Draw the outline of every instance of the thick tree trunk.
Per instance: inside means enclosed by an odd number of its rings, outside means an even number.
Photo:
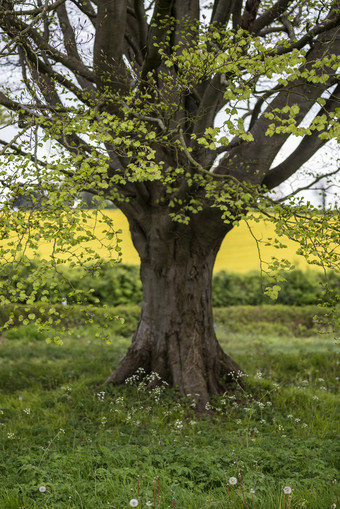
[[[201,243],[193,238],[171,236],[163,242],[158,234],[153,240],[151,235],[141,251],[141,277],[143,285],[143,297],[142,308],[138,326],[129,350],[119,365],[108,378],[107,383],[122,383],[141,367],[148,373],[153,371],[159,374],[161,378],[172,386],[177,386],[182,394],[196,395],[200,408],[208,401],[210,396],[222,393],[228,384],[234,381],[241,369],[222,349],[218,342],[214,331],[212,307],[212,273],[216,255],[222,238],[205,249],[200,248]]]

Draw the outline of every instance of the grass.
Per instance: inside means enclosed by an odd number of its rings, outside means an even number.
[[[0,464],[0,509],[79,509],[129,508],[129,500],[136,499],[141,507],[189,509],[225,508],[276,509],[298,508],[325,509],[340,505],[334,482],[339,464],[339,445],[337,439],[337,371],[339,363],[333,338],[325,335],[299,336],[258,332],[232,332],[221,320],[217,325],[219,339],[224,347],[248,373],[245,388],[212,401],[213,410],[204,415],[195,414],[192,397],[180,397],[175,391],[164,388],[149,390],[147,381],[141,377],[122,387],[106,388],[102,383],[128,346],[129,340],[113,328],[110,334],[111,345],[94,339],[98,329],[96,325],[74,329],[62,346],[45,343],[45,332],[39,332],[32,324],[11,329],[5,333],[0,345],[0,443],[2,460]],[[283,487],[292,488],[292,494],[284,494]]]

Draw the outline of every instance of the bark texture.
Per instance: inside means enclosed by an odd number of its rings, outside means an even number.
[[[205,241],[194,236],[192,229],[182,227],[175,235],[162,238],[158,227],[151,235],[149,230],[148,238],[141,254],[141,277],[143,285],[143,302],[138,326],[129,350],[118,366],[108,378],[107,383],[122,383],[127,378],[132,376],[140,366],[148,373],[157,372],[163,380],[173,386],[177,386],[182,394],[196,395],[199,407],[203,408],[210,396],[223,393],[228,383],[233,383],[241,371],[239,366],[223,351],[216,338],[214,328],[212,306],[212,272],[217,252],[223,237],[216,235],[215,243],[211,243],[211,239],[208,235]],[[140,240],[132,228],[132,234],[137,248]],[[182,236],[183,231],[188,234]]]

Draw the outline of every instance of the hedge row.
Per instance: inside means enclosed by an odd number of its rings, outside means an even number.
[[[237,332],[246,332],[250,334],[267,333],[283,335],[307,336],[321,329],[328,330],[328,309],[315,306],[294,307],[281,305],[273,306],[263,305],[265,306],[236,306],[214,309],[214,319],[216,327],[223,327],[224,331]],[[8,304],[0,308],[0,326],[4,325],[11,315],[12,319],[11,327],[29,323],[34,315],[35,319],[41,320],[48,323],[49,319],[51,327],[79,328],[94,324],[109,328],[119,335],[130,336],[136,328],[140,310],[139,305],[123,305],[112,308],[84,306],[77,305],[71,306],[53,305],[53,314],[51,314],[51,305],[41,303],[33,306],[29,306],[14,304]]]
[[[14,287],[19,287],[20,291],[16,290],[19,299],[9,299],[25,303],[29,294],[36,288],[35,300],[48,300],[55,303],[65,301],[69,304],[84,302],[91,304],[113,306],[125,304],[139,304],[142,299],[142,287],[139,275],[139,269],[135,266],[119,265],[113,266],[108,263],[102,263],[100,269],[96,272],[65,268],[64,265],[57,275],[52,269],[42,270],[42,262],[26,261],[26,263],[17,267],[14,272],[9,265],[0,267],[0,281],[6,281],[8,296]],[[269,279],[257,273],[251,273],[243,275],[230,273],[223,271],[213,275],[213,307],[222,307],[244,305],[281,304],[294,306],[317,305],[323,300],[322,274],[312,271],[295,270],[284,274],[285,280],[280,284],[281,288],[277,300],[273,301],[264,292],[266,287],[271,286]],[[330,273],[328,286],[340,297],[340,274]]]

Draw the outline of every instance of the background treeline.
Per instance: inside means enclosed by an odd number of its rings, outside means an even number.
[[[0,266],[0,280],[3,286],[2,291],[10,297],[14,287],[21,290],[16,295],[15,301],[20,303],[25,304],[32,291],[36,292],[35,301],[62,302],[69,304],[84,303],[112,306],[131,304],[139,304],[142,299],[142,287],[139,275],[139,268],[135,266],[121,265],[112,266],[109,262],[104,262],[96,272],[91,270],[73,269],[63,266],[56,273],[53,268],[47,269],[43,262],[26,260],[25,264],[21,264],[14,268],[10,265]],[[220,307],[269,304],[281,304],[294,306],[317,305],[324,299],[324,275],[320,272],[295,270],[284,274],[285,281],[279,283],[281,288],[277,300],[272,300],[264,293],[265,288],[273,284],[268,277],[262,276],[256,272],[245,274],[236,274],[223,271],[215,274],[213,278],[213,307]],[[340,274],[331,272],[328,276],[328,291],[340,297]]]

